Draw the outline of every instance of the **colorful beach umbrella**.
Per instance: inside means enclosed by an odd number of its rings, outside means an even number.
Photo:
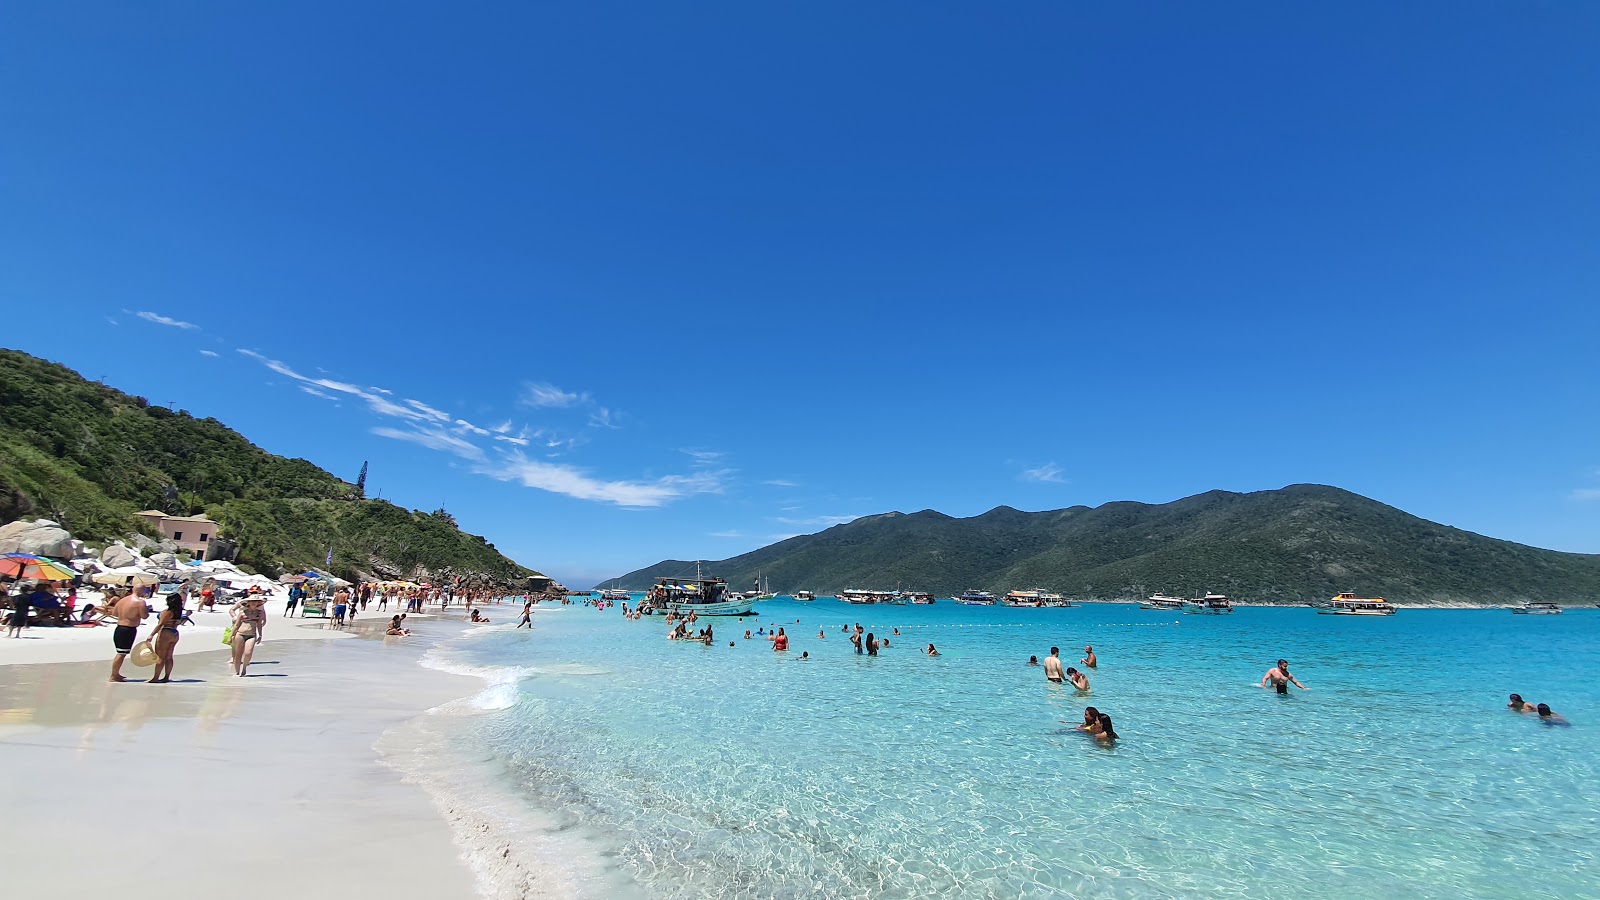
[[[47,581],[70,581],[75,579],[78,573],[60,564],[46,558],[24,553],[11,553],[0,556],[0,576],[16,579],[33,579]]]

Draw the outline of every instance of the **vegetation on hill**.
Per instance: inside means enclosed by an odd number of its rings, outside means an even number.
[[[1192,596],[1215,590],[1245,602],[1300,603],[1327,598],[1344,589],[1411,603],[1505,603],[1525,600],[1586,601],[1600,600],[1600,556],[1556,552],[1498,540],[1430,522],[1345,490],[1321,485],[1294,485],[1283,489],[1244,494],[1214,491],[1159,505],[1125,502],[1033,513],[1002,507],[962,520],[930,510],[912,514],[884,513],[785,541],[702,567],[738,587],[752,583],[758,570],[779,592],[800,589],[829,593],[849,588],[928,590],[947,597],[972,587],[996,592],[1045,587],[1081,599],[1136,599],[1157,591]],[[638,590],[659,577],[693,573],[693,561],[668,560],[619,578],[620,585]]]
[[[34,515],[55,520],[81,539],[100,541],[122,536],[144,527],[133,512],[153,508],[180,515],[205,513],[222,525],[222,535],[238,542],[240,562],[267,571],[323,566],[331,545],[336,573],[348,577],[362,572],[399,576],[422,570],[433,574],[473,576],[509,583],[535,573],[502,556],[484,538],[460,532],[447,512],[412,512],[381,500],[363,500],[358,489],[307,461],[268,454],[216,420],[164,408],[83,378],[70,369],[14,350],[0,349],[0,522]]]

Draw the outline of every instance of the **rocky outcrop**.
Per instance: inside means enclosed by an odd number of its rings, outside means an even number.
[[[32,522],[18,520],[0,527],[0,553],[25,553],[48,557],[63,558],[72,558],[74,551],[72,535],[55,522],[40,519]]]
[[[102,565],[112,568],[122,568],[136,565],[142,561],[137,554],[121,543],[112,543],[101,552],[100,561]]]
[[[178,560],[174,554],[165,552],[153,554],[149,559],[149,563],[154,566],[161,568],[174,569],[178,568]]]

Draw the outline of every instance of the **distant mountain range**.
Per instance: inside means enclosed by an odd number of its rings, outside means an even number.
[[[1228,594],[1237,601],[1287,604],[1326,599],[1344,589],[1401,603],[1510,603],[1531,600],[1600,602],[1600,556],[1544,550],[1440,525],[1337,487],[1304,484],[1251,493],[1212,491],[1164,504],[1119,502],[1030,513],[1003,506],[964,520],[933,511],[874,514],[815,534],[794,537],[730,559],[706,562],[700,568],[742,589],[754,584],[758,571],[779,594],[802,589],[831,594],[846,588],[928,590],[943,598],[973,587],[996,592],[1034,587],[1058,591],[1076,599],[1137,599],[1156,591],[1195,597],[1209,591]],[[666,560],[613,580],[625,588],[642,589],[659,577],[693,575],[696,561]]]

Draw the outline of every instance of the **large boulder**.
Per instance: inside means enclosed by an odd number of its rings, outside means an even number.
[[[27,553],[45,557],[71,558],[74,552],[72,535],[57,524],[48,520],[41,519],[33,522],[15,521],[0,527],[0,553]]]
[[[144,551],[156,546],[157,542],[151,538],[143,534],[136,533],[131,536],[133,547],[140,551]]]
[[[156,545],[161,553],[168,554],[175,554],[181,549],[175,541],[170,539],[164,539]]]
[[[100,559],[102,565],[112,568],[122,568],[139,564],[142,560],[137,554],[121,543],[112,543],[102,553]]]
[[[174,554],[166,552],[160,552],[149,557],[149,563],[156,567],[168,569],[176,569],[178,566],[178,560]]]

